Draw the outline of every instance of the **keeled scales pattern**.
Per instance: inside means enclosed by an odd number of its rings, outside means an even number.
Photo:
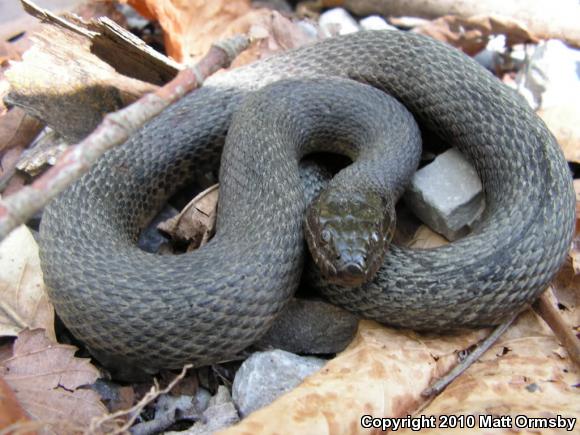
[[[422,128],[438,135],[450,145],[458,147],[473,162],[484,184],[487,206],[484,222],[477,232],[447,247],[421,252],[393,247],[375,281],[359,289],[323,288],[331,300],[356,312],[387,323],[419,329],[438,329],[493,324],[521,308],[543,290],[562,262],[569,247],[574,221],[574,195],[567,165],[552,135],[538,117],[513,93],[472,60],[448,46],[418,35],[393,31],[359,33],[335,38],[211,78],[203,87],[165,111],[121,147],[108,153],[90,172],[46,209],[42,224],[41,258],[52,301],[68,328],[93,349],[145,368],[176,367],[189,360],[202,365],[228,357],[255,340],[268,326],[296,286],[301,268],[301,231],[303,207],[294,161],[282,160],[279,146],[264,147],[259,156],[252,151],[233,151],[235,138],[228,138],[229,155],[222,164],[222,194],[219,206],[218,241],[191,255],[165,257],[146,254],[133,246],[138,233],[152,213],[176,187],[196,174],[217,166],[232,115],[249,92],[283,78],[334,76],[350,78],[367,83],[396,97],[411,111]],[[250,125],[260,123],[260,105],[243,107]],[[336,87],[334,100],[353,98]],[[240,159],[254,163],[242,174]]]

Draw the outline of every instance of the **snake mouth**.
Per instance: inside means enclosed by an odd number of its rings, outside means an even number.
[[[346,263],[343,267],[336,271],[335,276],[329,276],[327,280],[347,287],[358,287],[364,284],[368,279],[368,269],[364,261],[360,262],[353,262],[355,261]]]

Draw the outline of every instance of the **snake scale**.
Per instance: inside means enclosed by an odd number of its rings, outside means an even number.
[[[486,208],[481,225],[470,235],[447,246],[425,251],[392,246],[373,281],[354,289],[322,283],[315,275],[312,280],[331,301],[366,317],[397,326],[429,331],[496,324],[523,307],[543,291],[562,263],[570,246],[575,214],[575,199],[568,167],[556,141],[540,119],[513,92],[469,58],[451,47],[422,36],[399,31],[370,31],[335,38],[294,50],[208,79],[203,87],[163,112],[120,147],[107,153],[92,169],[45,210],[41,226],[41,261],[51,300],[66,326],[94,351],[148,370],[177,367],[188,361],[200,366],[225,359],[252,343],[264,332],[295,290],[302,270],[304,204],[294,165],[280,157],[280,146],[271,146],[249,156],[240,151],[223,160],[220,177],[227,173],[231,181],[222,180],[217,239],[197,252],[176,256],[157,256],[140,251],[135,244],[138,233],[174,190],[196,175],[217,167],[232,117],[247,118],[256,128],[231,127],[241,138],[226,141],[253,142],[245,134],[269,131],[270,127],[258,128],[260,111],[268,112],[268,105],[244,105],[243,115],[233,115],[252,92],[281,79],[327,77],[354,79],[392,95],[412,113],[421,129],[458,148],[473,163],[484,185]],[[270,90],[271,103],[285,98]],[[336,86],[336,100],[346,98]],[[243,162],[253,162],[253,166],[242,171]],[[314,119],[299,119],[309,125]]]

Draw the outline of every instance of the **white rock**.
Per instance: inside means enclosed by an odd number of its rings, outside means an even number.
[[[281,350],[274,350],[263,352],[256,352],[242,364],[235,376],[232,388],[232,397],[242,417],[246,416],[252,412],[269,404],[283,394],[289,391],[301,383],[303,379],[320,369],[327,362],[323,359],[312,357],[303,357]]]
[[[333,8],[321,14],[319,20],[319,24],[325,36],[329,37],[337,35],[342,35],[356,32],[360,30],[357,22],[344,8]]]
[[[371,15],[359,21],[359,24],[363,30],[398,30],[397,28],[389,24],[381,17],[377,15]]]
[[[476,223],[484,208],[484,197],[481,182],[475,170],[463,155],[457,149],[450,149],[437,157],[433,162],[416,172],[411,184],[404,196],[405,201],[412,211],[426,224],[432,229],[452,241],[467,234],[472,226]]]
[[[571,95],[580,96],[580,50],[567,47],[564,43],[558,40],[550,40],[539,43],[528,58],[524,67],[518,73],[516,77],[517,89],[534,109],[554,107],[560,105],[562,101],[569,100]]]

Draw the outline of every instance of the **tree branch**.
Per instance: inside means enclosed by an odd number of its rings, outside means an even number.
[[[172,80],[154,92],[144,96],[131,105],[116,112],[107,114],[95,131],[77,145],[69,148],[60,158],[56,165],[30,185],[23,188],[18,192],[0,201],[0,240],[7,236],[12,230],[30,218],[53,198],[82,175],[108,150],[124,142],[137,130],[167,107],[201,85],[206,78],[218,70],[229,66],[235,57],[249,46],[249,38],[245,36],[236,36],[213,45],[207,55],[194,67],[183,70]]]

